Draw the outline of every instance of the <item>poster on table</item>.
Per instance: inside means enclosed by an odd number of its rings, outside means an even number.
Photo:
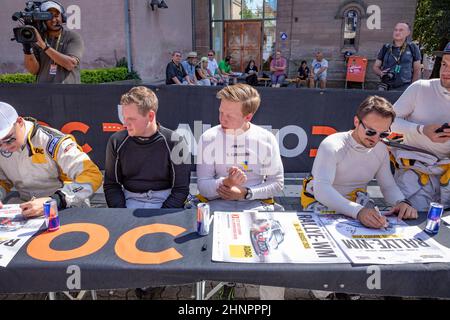
[[[372,229],[364,227],[359,221],[340,215],[322,215],[320,218],[325,227],[352,263],[357,264],[397,264],[420,263],[443,262],[450,262],[450,254],[449,249],[441,245],[433,239],[428,236],[423,230],[416,226],[409,226],[404,221],[398,220],[396,216],[387,217],[389,224],[386,228],[380,229]]]
[[[214,212],[213,250],[213,261],[248,263],[350,263],[323,227],[317,215],[308,213],[286,212]]]
[[[22,211],[18,205],[4,205],[2,209],[0,209],[0,267],[7,267],[7,266],[25,243],[39,230],[45,221],[45,218],[40,218],[27,220],[21,215]]]
[[[445,223],[441,224],[441,226],[443,225],[447,227],[450,228],[450,216],[445,216],[447,217],[442,217],[441,220],[445,221],[443,222]]]

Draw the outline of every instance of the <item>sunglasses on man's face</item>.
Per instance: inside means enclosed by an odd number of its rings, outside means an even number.
[[[10,137],[8,138],[0,141],[0,148],[4,146],[2,145],[6,145],[8,146],[12,144],[16,141],[16,138],[14,137]]]
[[[12,144],[17,140],[15,136],[15,131],[14,131],[5,138],[1,140],[0,141],[0,148],[4,145],[8,145],[8,146]],[[16,124],[15,122],[13,128],[15,128]]]
[[[390,135],[390,131],[386,131],[379,133],[375,130],[373,129],[367,128],[361,119],[358,119],[361,124],[365,130],[365,132],[366,136],[371,137],[373,137],[377,135],[378,133],[379,138],[382,139],[386,138]]]

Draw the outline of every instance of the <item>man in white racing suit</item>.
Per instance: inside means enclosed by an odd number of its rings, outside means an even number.
[[[89,199],[102,184],[102,175],[99,169],[82,150],[71,135],[66,135],[55,129],[39,125],[35,119],[19,117],[16,110],[9,104],[0,102],[0,209],[6,203],[20,203],[24,216],[28,218],[43,216],[43,204],[47,201],[52,199],[56,200],[59,209],[64,209],[70,207],[84,207],[89,206]],[[20,199],[12,199],[10,192],[13,187],[18,191]]]
[[[420,80],[412,84],[395,103],[394,107],[397,117],[392,127],[393,131],[403,135],[403,144],[392,149],[395,168],[395,180],[407,199],[420,211],[428,210],[430,202],[441,202],[447,209],[450,205],[450,126],[447,125],[450,121],[450,41],[443,51],[438,53],[442,58],[439,79]]]

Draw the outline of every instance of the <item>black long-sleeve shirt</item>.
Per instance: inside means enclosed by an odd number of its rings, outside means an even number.
[[[115,133],[110,138],[107,146],[105,168],[104,191],[108,207],[115,208],[126,208],[126,202],[122,188],[135,193],[172,189],[171,193],[163,204],[162,208],[182,208],[189,192],[190,174],[189,154],[186,142],[181,136],[166,128],[159,126],[158,130],[151,138],[130,137],[126,130]]]

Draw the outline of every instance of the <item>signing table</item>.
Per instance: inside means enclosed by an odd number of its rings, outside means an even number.
[[[345,264],[266,264],[220,263],[212,261],[212,230],[207,237],[199,237],[195,232],[196,212],[192,210],[108,209],[83,209],[73,208],[60,212],[62,229],[53,233],[41,232],[29,240],[6,268],[0,268],[0,293],[30,293],[67,291],[78,284],[80,290],[99,290],[133,288],[152,286],[197,283],[197,299],[203,299],[205,294],[201,284],[205,280],[257,284],[354,293],[397,296],[438,297],[450,298],[450,263],[379,265],[379,286],[368,286],[373,270],[370,266]],[[450,229],[442,225],[439,233],[433,239],[450,248]],[[419,219],[408,223],[424,228],[426,215],[422,213]]]

